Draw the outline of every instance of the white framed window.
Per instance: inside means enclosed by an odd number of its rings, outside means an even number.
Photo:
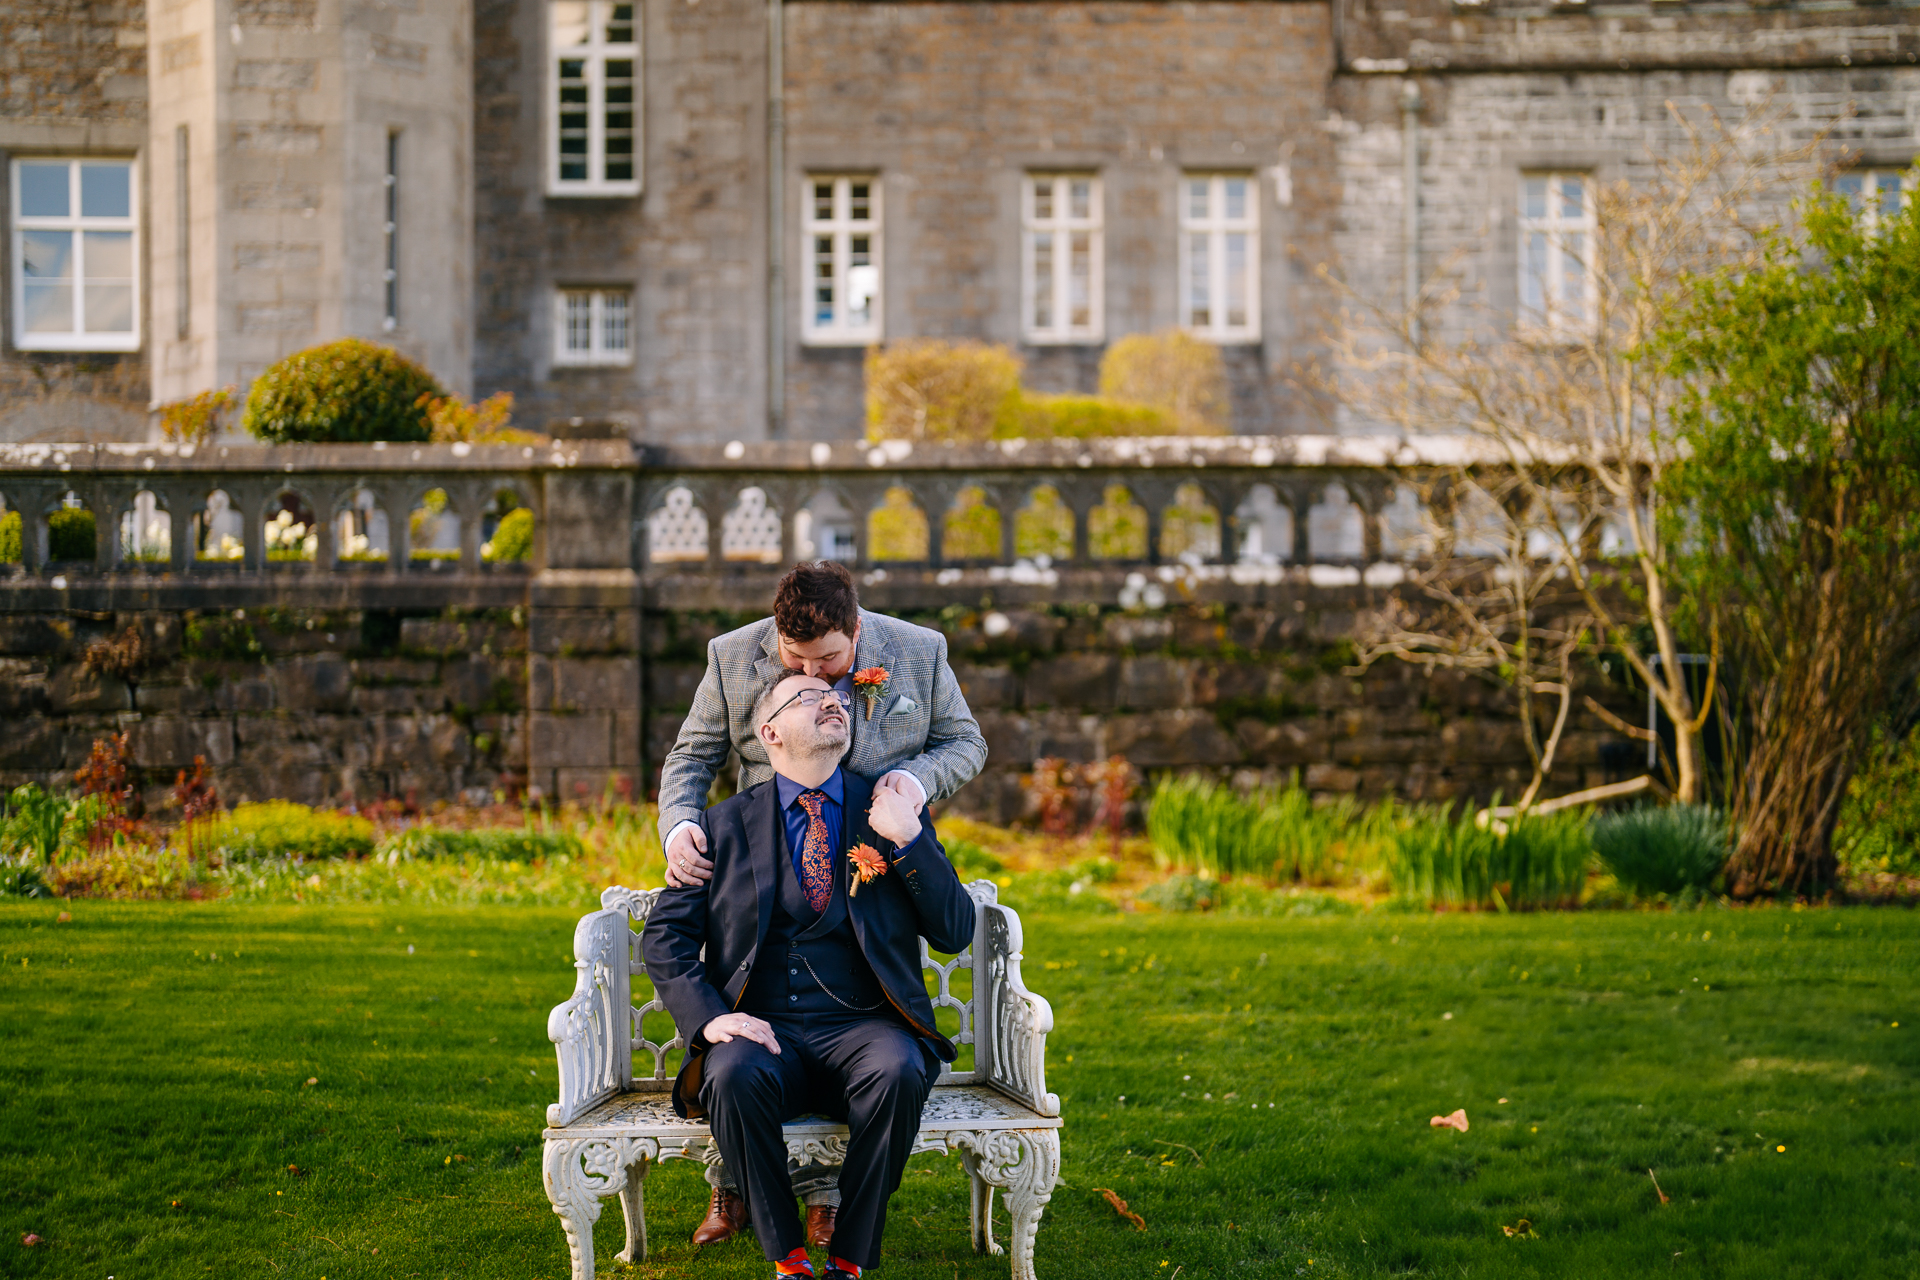
[[[11,166],[12,249],[15,266],[13,300],[16,347],[23,350],[130,351],[140,348],[138,185],[135,162],[126,158],[18,158]]]
[[[803,340],[815,345],[856,345],[877,341],[881,335],[881,183],[876,175],[819,175],[806,178],[803,225],[805,243]]]
[[[1197,336],[1220,342],[1247,342],[1259,339],[1259,285],[1258,184],[1252,174],[1189,174],[1182,177],[1179,200],[1181,239],[1178,257],[1181,324]]]
[[[1103,214],[1101,181],[1095,175],[1038,173],[1028,175],[1023,184],[1023,328],[1028,341],[1039,343],[1099,342],[1103,331]]]
[[[563,288],[556,293],[554,311],[555,335],[554,364],[561,366],[598,366],[630,364],[632,357],[632,297],[630,289],[586,288]]]
[[[1882,219],[1896,217],[1907,199],[1906,174],[1900,170],[1888,168],[1854,169],[1840,174],[1834,180],[1834,191],[1848,200],[1855,214],[1869,231],[1876,229]]]
[[[1573,337],[1587,331],[1593,323],[1592,243],[1595,226],[1594,192],[1591,174],[1572,172],[1522,174],[1520,196],[1520,256],[1519,297],[1521,326],[1547,337]]]
[[[549,0],[550,36],[547,103],[549,158],[548,194],[558,196],[629,196],[641,192],[639,153],[641,133],[640,36],[638,5],[607,0]]]

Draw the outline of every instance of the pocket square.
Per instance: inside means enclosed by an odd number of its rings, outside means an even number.
[[[893,703],[885,714],[889,716],[905,715],[917,709],[918,703],[905,695],[900,695]]]

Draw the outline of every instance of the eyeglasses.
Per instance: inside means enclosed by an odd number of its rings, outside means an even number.
[[[771,720],[776,718],[797,701],[802,708],[810,709],[819,706],[823,700],[834,703],[844,710],[850,706],[850,696],[834,689],[816,689],[811,688],[802,690],[782,704],[767,719]]]

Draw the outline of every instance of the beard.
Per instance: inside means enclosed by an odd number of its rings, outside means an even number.
[[[795,731],[786,745],[790,755],[797,759],[811,761],[826,759],[838,760],[845,755],[850,746],[850,722],[844,715],[823,721],[807,721]]]

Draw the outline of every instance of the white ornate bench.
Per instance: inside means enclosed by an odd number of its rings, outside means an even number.
[[[684,1033],[662,1044],[645,1039],[643,1019],[665,1007],[656,997],[636,1007],[632,988],[645,971],[638,932],[661,891],[613,887],[602,893],[602,909],[583,916],[575,931],[576,993],[549,1015],[548,1031],[559,1056],[560,1101],[548,1108],[543,1164],[546,1189],[569,1240],[573,1280],[594,1280],[593,1228],[606,1196],[620,1195],[626,1223],[626,1247],[616,1256],[630,1263],[647,1257],[643,1183],[650,1161],[719,1159],[706,1123],[676,1117],[669,1096],[668,1052],[686,1045]],[[922,938],[921,965],[937,982],[932,1003],[957,1010],[961,1024],[952,1041],[975,1049],[972,1071],[943,1070],[926,1105],[913,1153],[957,1151],[971,1182],[971,1236],[975,1251],[1000,1253],[990,1230],[994,1190],[1003,1189],[1009,1214],[1014,1280],[1033,1280],[1033,1239],[1060,1172],[1059,1099],[1045,1088],[1044,1048],[1054,1021],[1049,1003],[1026,988],[1021,977],[1022,926],[1014,910],[997,904],[994,883],[979,879],[966,887],[980,909],[972,946],[943,965],[933,961]],[[801,1163],[838,1163],[844,1156],[848,1129],[825,1119],[804,1118],[784,1127],[790,1156]],[[972,969],[972,995],[962,1000],[949,989],[954,970]],[[644,1054],[647,1073],[635,1074],[634,1059]]]

